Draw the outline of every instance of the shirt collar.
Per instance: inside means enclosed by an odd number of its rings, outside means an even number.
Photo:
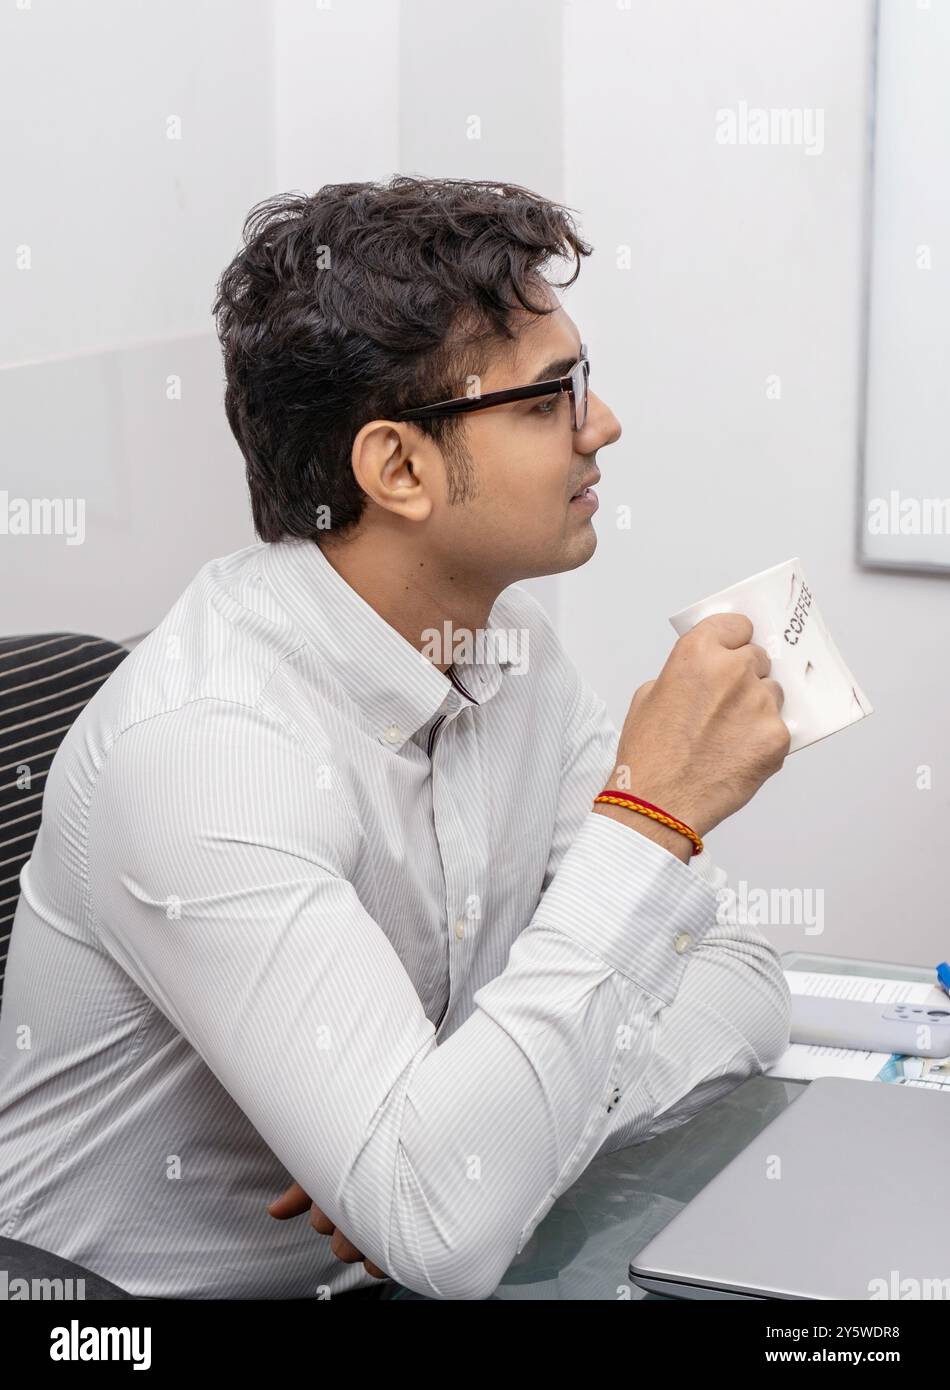
[[[315,541],[287,539],[264,544],[261,573],[277,600],[369,721],[380,743],[396,751],[445,705],[449,714],[469,703],[482,705],[497,692],[510,661],[476,661],[477,652],[463,652],[452,668],[453,679],[439,671],[430,660],[380,616],[330,564]]]

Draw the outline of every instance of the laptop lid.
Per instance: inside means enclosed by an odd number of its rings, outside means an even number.
[[[937,1091],[866,1080],[822,1078],[815,1080],[740,1153],[637,1255],[630,1265],[629,1278],[642,1287],[683,1297],[814,1299],[950,1298],[950,1249],[947,1180],[950,1145],[950,1097]]]

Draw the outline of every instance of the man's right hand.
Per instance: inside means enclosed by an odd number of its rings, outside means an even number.
[[[617,765],[608,785],[626,789],[687,823],[701,837],[748,802],[762,784],[782,766],[790,744],[790,734],[779,713],[785,696],[778,682],[768,678],[772,663],[765,649],[751,642],[753,623],[745,615],[732,613],[709,616],[677,640],[659,676],[639,688],[634,696],[619,740]]]

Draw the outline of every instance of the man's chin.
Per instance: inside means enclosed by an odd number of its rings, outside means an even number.
[[[569,572],[584,565],[592,557],[597,546],[598,537],[589,519],[586,524],[575,527],[573,535],[564,538],[556,557],[552,557],[546,564],[533,570],[531,574],[521,576],[525,578],[537,578]]]
[[[571,549],[575,558],[569,563],[564,566],[564,570],[568,571],[579,567],[586,563],[593,555],[597,547],[598,537],[591,518],[581,527],[577,536],[573,538]]]

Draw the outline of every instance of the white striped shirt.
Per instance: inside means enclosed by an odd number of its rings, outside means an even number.
[[[521,665],[459,660],[445,676],[350,587],[310,541],[251,546],[205,565],[158,627],[120,665],[72,726],[50,769],[38,842],[22,874],[0,1028],[0,1232],[74,1259],[138,1295],[281,1299],[373,1283],[361,1264],[341,1264],[304,1217],[279,1223],[264,1208],[294,1178],[363,1253],[401,1283],[438,1299],[488,1296],[556,1199],[601,1151],[637,1142],[681,1122],[778,1058],[788,1041],[789,993],[773,945],[716,908],[726,877],[703,853],[685,864],[651,838],[590,808],[616,763],[617,735],[603,704],[570,664],[541,605],[517,586],[498,597],[489,626],[528,635]]]

